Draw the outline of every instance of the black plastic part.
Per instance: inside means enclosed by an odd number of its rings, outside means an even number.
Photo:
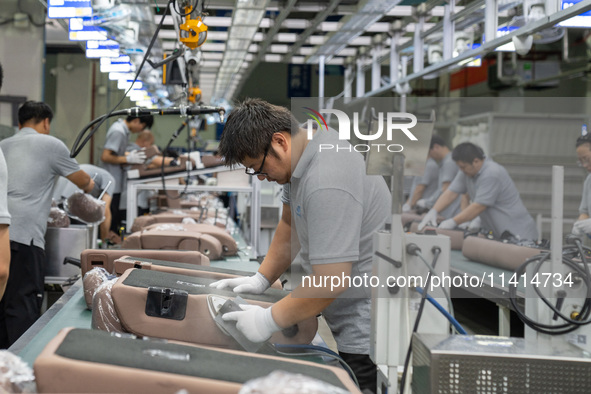
[[[74,265],[80,268],[81,268],[81,263],[80,259],[75,258],[71,257],[65,257],[63,261],[63,265],[70,264]]]
[[[188,292],[182,290],[157,287],[150,287],[148,290],[145,312],[148,316],[164,318],[174,320],[182,320],[185,318],[188,296]]]

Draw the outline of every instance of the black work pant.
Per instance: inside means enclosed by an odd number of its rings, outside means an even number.
[[[27,245],[10,241],[11,255],[9,277],[4,296],[0,302],[0,348],[5,349],[11,346],[40,316],[44,290],[44,280],[45,254],[44,250],[31,244]]]
[[[351,367],[358,381],[361,390],[365,393],[377,393],[377,368],[376,366],[367,354],[355,354],[339,352],[339,354],[344,361]]]
[[[121,196],[121,193],[117,193],[112,195],[111,203],[110,205],[112,221],[111,222],[111,226],[110,230],[117,234],[121,234],[119,230],[122,224],[122,222],[126,220],[126,210],[120,210],[119,208]]]

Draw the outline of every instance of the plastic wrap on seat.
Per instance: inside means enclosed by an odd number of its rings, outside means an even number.
[[[361,393],[343,369],[306,361],[274,356],[148,339],[141,340],[127,335],[113,335],[101,331],[68,328],[60,331],[46,346],[34,362],[34,369],[39,393],[127,393],[134,394],[157,393],[176,393],[181,392],[215,394],[237,394],[244,383],[269,374],[276,370],[283,370],[295,374],[310,376],[354,394]]]
[[[0,392],[5,393],[35,393],[35,377],[32,370],[24,360],[7,350],[0,350]]]
[[[67,228],[71,225],[70,219],[65,211],[57,207],[52,206],[50,209],[50,213],[47,222],[47,226],[50,227]]]
[[[78,191],[76,191],[69,196],[64,202],[64,208],[68,215],[75,219],[76,219],[88,224],[99,224],[106,218],[104,217],[106,205],[104,201],[95,198],[88,194]]]
[[[122,325],[114,305],[112,294],[113,285],[117,282],[117,278],[113,278],[103,283],[97,288],[93,297],[91,326],[93,329],[111,332],[127,332]]]
[[[94,294],[98,287],[108,280],[114,278],[103,268],[98,267],[86,272],[83,278],[83,288],[84,296],[87,307],[90,311],[92,308],[92,303]]]
[[[273,371],[271,374],[246,382],[241,389],[239,394],[283,394],[306,393],[315,394],[313,393],[324,394],[346,394],[350,392],[323,381],[304,375],[291,373],[284,371]]]
[[[534,248],[496,241],[484,238],[469,236],[464,240],[462,252],[465,257],[473,261],[509,270],[515,270],[529,258],[543,252],[543,249]]]

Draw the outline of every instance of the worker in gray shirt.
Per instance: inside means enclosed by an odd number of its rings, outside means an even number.
[[[442,222],[438,228],[451,229],[462,223],[470,221],[480,215],[483,229],[492,230],[494,236],[498,238],[506,231],[521,239],[538,240],[537,228],[533,219],[525,207],[514,184],[505,168],[485,156],[481,148],[471,143],[466,142],[455,147],[452,153],[452,157],[461,171],[456,176],[448,188],[439,198],[432,209],[425,216],[419,226],[420,230],[429,223],[434,224],[438,213],[444,209],[461,194],[468,193],[471,201],[470,205],[455,216]]]
[[[410,212],[415,206],[419,200],[423,199],[424,201],[434,195],[438,195],[438,186],[439,168],[437,162],[430,157],[428,157],[423,175],[422,176],[418,176],[413,179],[413,183],[409,197],[402,208],[402,212]]]
[[[417,201],[417,206],[424,208],[432,208],[439,197],[449,186],[455,177],[459,170],[452,158],[452,153],[445,142],[441,137],[434,135],[431,140],[429,151],[429,157],[436,161],[438,165],[438,192],[426,199]],[[452,218],[460,212],[461,196],[458,196],[450,205],[438,214],[446,219]]]
[[[11,216],[10,239],[11,258],[10,271],[5,293],[0,305],[0,348],[7,348],[13,343],[39,318],[44,291],[45,241],[44,237],[51,205],[52,191],[56,176],[64,176],[86,192],[92,192],[94,196],[100,194],[100,190],[88,174],[80,169],[77,162],[70,157],[68,149],[64,143],[49,134],[53,112],[47,104],[40,102],[27,101],[18,110],[19,132],[12,137],[0,141],[0,148],[5,156],[8,174],[7,191],[7,205]]]
[[[121,194],[123,189],[126,188],[127,180],[124,169],[121,165],[132,164],[140,164],[144,162],[146,158],[145,152],[141,150],[126,153],[126,149],[129,144],[131,133],[138,133],[152,126],[153,122],[153,115],[145,115],[140,117],[128,116],[125,120],[120,119],[109,128],[101,156],[102,166],[112,175],[115,180],[110,208],[112,216],[111,230],[117,234],[122,221],[125,216],[125,210],[121,204]]]
[[[381,230],[391,213],[391,197],[383,177],[366,175],[363,156],[352,149],[348,141],[340,140],[337,131],[317,128],[310,140],[288,109],[272,105],[260,99],[249,99],[233,109],[228,118],[220,141],[219,152],[229,165],[241,163],[245,166],[247,174],[284,185],[282,216],[263,262],[255,275],[212,283],[213,288],[229,288],[238,292],[262,293],[289,268],[297,251],[305,273],[317,279],[348,276],[355,280],[371,274],[373,232]],[[304,281],[292,293],[268,308],[255,306],[223,315],[223,320],[235,320],[237,328],[251,341],[261,342],[266,340],[275,332],[322,313],[331,329],[341,356],[352,368],[363,391],[376,392],[377,375],[376,367],[369,357],[370,337],[371,289],[354,287],[344,280],[332,289],[322,286],[312,288]],[[300,246],[291,243],[292,235],[297,237]],[[339,149],[321,150],[321,146],[333,146]]]

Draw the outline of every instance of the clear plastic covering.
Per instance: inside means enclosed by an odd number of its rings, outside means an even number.
[[[33,370],[21,358],[6,350],[0,350],[0,392],[15,393],[35,393],[36,390]]]
[[[151,229],[151,231],[187,231],[182,225],[173,223],[163,223],[158,225]]]
[[[114,306],[114,304],[111,292],[113,286],[116,282],[118,278],[114,278],[105,282],[98,287],[93,297],[92,308],[92,315],[91,326],[93,329],[97,329],[109,332],[126,332],[123,327]]]
[[[238,394],[345,394],[349,393],[348,391],[311,377],[300,374],[296,374],[278,370],[266,376],[247,381],[242,387]]]
[[[105,213],[106,203],[91,196],[91,195],[78,191],[69,196],[64,202],[64,208],[67,213],[71,217],[87,224],[98,224],[105,220]]]
[[[70,223],[70,220],[66,212],[56,206],[51,206],[50,211],[47,222],[48,227],[57,227],[62,228],[69,227]]]
[[[114,278],[115,276],[109,274],[107,270],[101,267],[96,267],[89,271],[84,275],[83,282],[84,295],[87,307],[87,309],[91,310],[93,297],[96,291],[100,285],[109,280]]]

